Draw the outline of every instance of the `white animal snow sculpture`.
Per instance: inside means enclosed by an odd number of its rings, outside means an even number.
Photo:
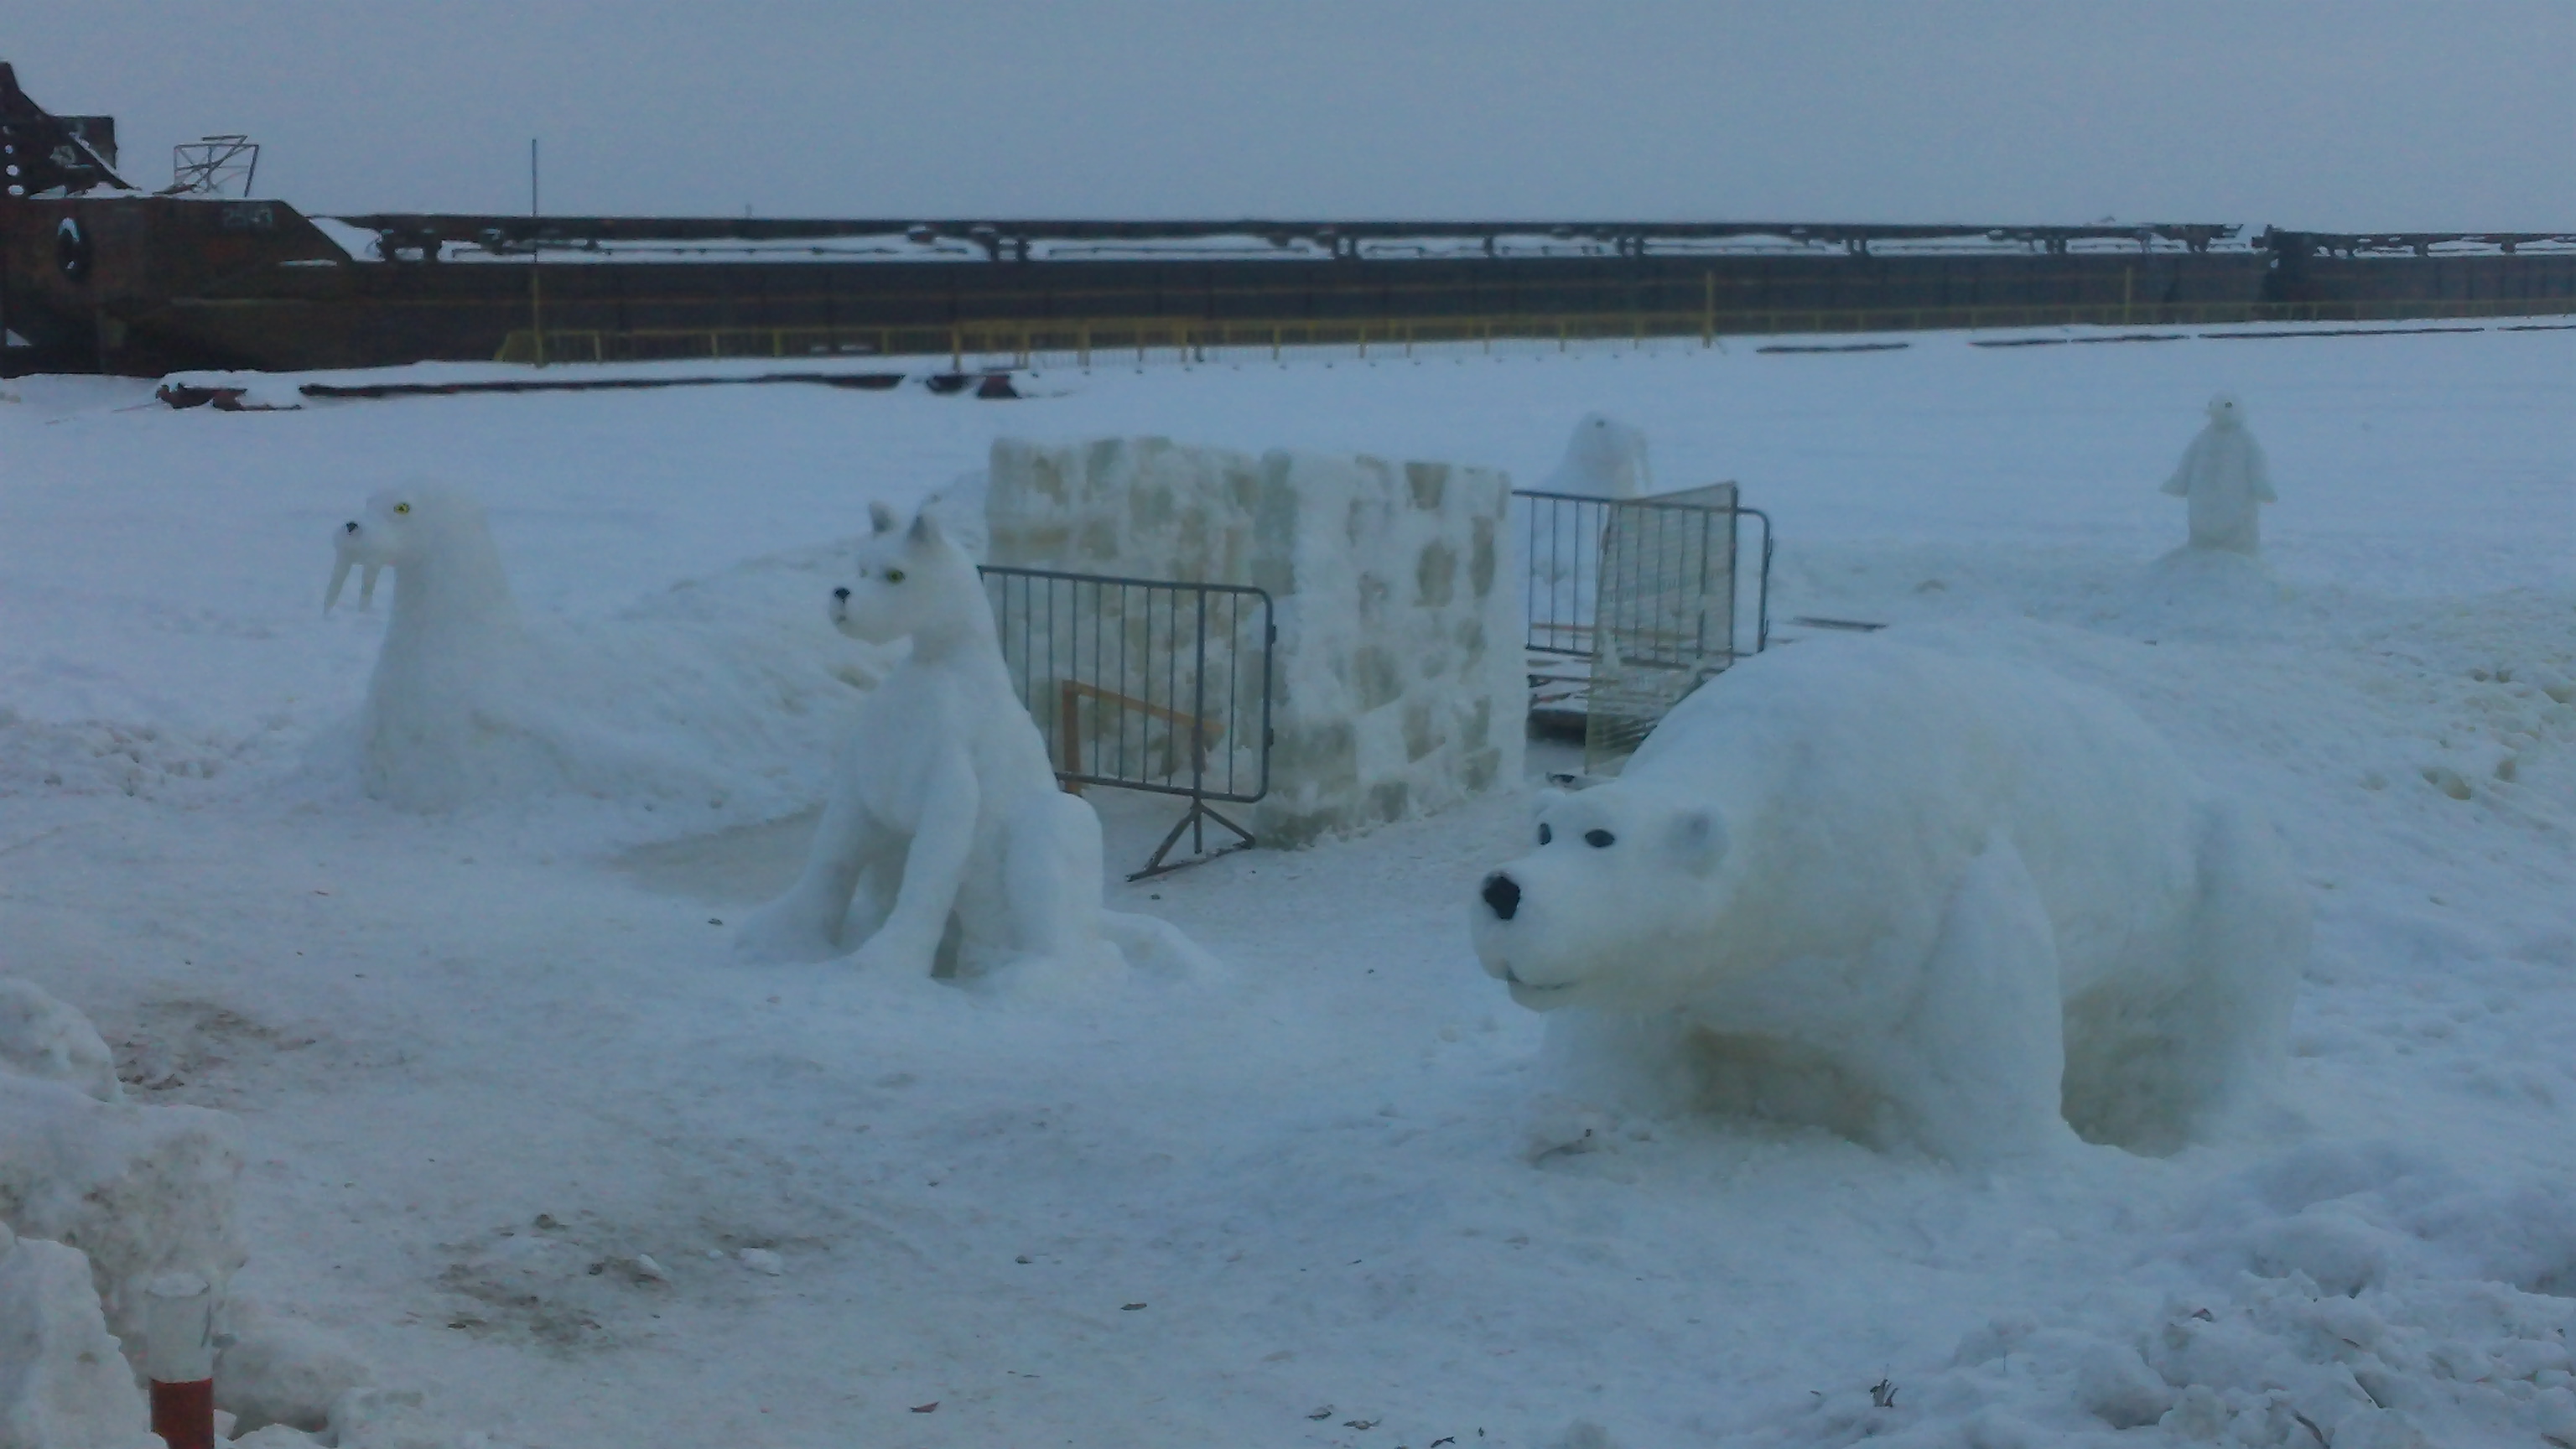
[[[793,888],[748,919],[738,940],[745,954],[765,960],[822,960],[853,947],[862,969],[916,976],[1102,972],[1128,964],[1187,965],[1204,959],[1167,922],[1103,910],[1101,828],[1090,804],[1059,789],[1040,732],[1012,691],[988,601],[975,567],[928,509],[903,528],[885,504],[874,504],[855,584],[834,590],[830,616],[843,633],[878,644],[909,637],[912,651],[864,701],[803,870]]]
[[[340,525],[325,610],[337,603],[352,569],[361,569],[360,604],[367,606],[380,570],[395,571],[394,602],[359,723],[360,771],[368,793],[403,808],[435,812],[485,800],[569,790],[604,798],[661,796],[689,803],[784,807],[798,792],[773,779],[828,735],[831,706],[846,704],[860,676],[854,662],[817,658],[810,641],[714,637],[690,620],[654,619],[650,628],[590,630],[573,639],[535,635],[523,622],[480,504],[460,490],[417,483],[373,494],[363,514]]]
[[[2169,1151],[2246,1097],[2278,1062],[2306,949],[2308,904],[2267,827],[2241,804],[2198,783],[2153,730],[2105,694],[2021,670],[1881,640],[1817,640],[1742,663],[1682,702],[1611,783],[1543,805],[1533,852],[1486,875],[1471,910],[1474,949],[1520,1005],[1560,1015],[1550,1034],[1569,1057],[1662,1098],[1798,1119],[1883,1145],[1904,1139],[1955,1161],[2018,1155],[2081,1136],[2146,1152]]]
[[[527,642],[501,561],[478,502],[454,489],[417,486],[374,494],[362,518],[346,521],[336,539],[337,558],[323,607],[335,606],[353,565],[363,570],[359,605],[369,607],[380,571],[396,570],[395,601],[360,721],[368,792],[413,809],[451,808],[478,794],[539,787],[541,768],[509,745],[526,737],[492,712],[497,686],[506,694],[527,674]]]
[[[1645,434],[1640,429],[1595,412],[1582,418],[1572,432],[1560,463],[1543,484],[1541,491],[1613,499],[1633,499],[1654,492]]]
[[[2239,403],[2232,395],[2218,394],[2207,404],[2208,423],[2188,446],[2177,467],[2160,491],[2187,499],[2190,547],[2253,555],[2259,551],[2259,507],[2276,501],[2262,448],[2244,424]]]

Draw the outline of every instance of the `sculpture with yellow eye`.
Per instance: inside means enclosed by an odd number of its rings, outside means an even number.
[[[827,610],[835,626],[853,638],[884,644],[909,640],[909,654],[862,703],[799,881],[747,921],[737,941],[742,954],[765,962],[848,958],[863,971],[890,978],[983,977],[1020,985],[1114,978],[1133,965],[1177,974],[1213,964],[1169,923],[1103,909],[1101,826],[1091,804],[1059,789],[1042,735],[1015,694],[977,567],[931,509],[901,527],[891,509],[877,503],[852,583],[834,590]]]
[[[325,598],[326,611],[338,602],[352,571],[360,572],[359,603],[366,608],[382,571],[394,573],[392,608],[356,730],[357,769],[367,793],[402,808],[432,812],[567,792],[652,805],[685,803],[710,824],[742,823],[791,810],[809,786],[796,779],[800,765],[823,749],[881,664],[824,628],[786,624],[752,600],[726,617],[724,581],[667,594],[621,618],[586,624],[523,620],[481,505],[461,490],[424,484],[382,491],[335,531],[336,562]],[[767,577],[757,570],[738,573],[735,583]],[[708,820],[709,806],[732,817]]]

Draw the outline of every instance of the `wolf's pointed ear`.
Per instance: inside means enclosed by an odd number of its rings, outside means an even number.
[[[936,543],[945,539],[942,530],[929,508],[925,508],[916,515],[908,534],[909,542],[916,547]]]
[[[897,520],[895,513],[887,504],[881,501],[872,501],[869,505],[869,515],[874,533],[879,534],[887,533],[895,527]]]

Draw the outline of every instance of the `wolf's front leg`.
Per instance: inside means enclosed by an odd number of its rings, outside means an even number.
[[[756,910],[737,933],[736,950],[747,959],[766,962],[795,962],[825,960],[838,953],[841,927],[870,856],[881,843],[882,827],[871,819],[853,788],[836,789],[818,822],[803,873],[786,894]]]
[[[929,976],[974,843],[981,795],[969,756],[961,749],[944,754],[923,786],[912,842],[903,864],[901,883],[883,925],[860,947],[856,959],[860,968]]]

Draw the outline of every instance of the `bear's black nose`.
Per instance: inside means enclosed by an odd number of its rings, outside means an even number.
[[[360,531],[360,526],[358,522],[354,521],[349,521],[344,524],[344,533],[354,534]]]
[[[845,602],[850,596],[851,591],[846,587],[837,587],[833,592],[833,597],[837,600]]]
[[[1507,921],[1514,918],[1521,896],[1521,887],[1507,875],[1495,872],[1486,879],[1481,894],[1484,901],[1498,918]]]

